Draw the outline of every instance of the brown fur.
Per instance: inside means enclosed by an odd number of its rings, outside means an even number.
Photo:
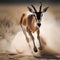
[[[27,15],[25,14],[23,14],[20,21],[20,26],[21,24],[27,27],[31,32],[34,32],[39,28],[35,27],[34,26],[35,20],[34,19],[34,15],[25,16]]]

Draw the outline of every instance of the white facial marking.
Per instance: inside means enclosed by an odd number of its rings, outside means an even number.
[[[35,13],[33,13],[28,11],[27,12],[26,11],[27,15],[31,15]]]

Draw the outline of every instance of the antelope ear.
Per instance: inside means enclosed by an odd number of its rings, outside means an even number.
[[[29,7],[27,7],[30,12],[33,12],[33,10]]]
[[[49,7],[47,7],[43,9],[42,13],[46,12]]]

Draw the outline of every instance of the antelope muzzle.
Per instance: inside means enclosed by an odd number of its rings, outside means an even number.
[[[38,27],[42,26],[41,25],[41,23],[37,23]]]

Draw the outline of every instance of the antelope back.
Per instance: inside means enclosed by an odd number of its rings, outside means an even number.
[[[28,22],[27,20],[28,25],[27,25],[29,29],[33,32],[34,32],[38,29],[36,20],[34,15],[29,15],[28,18]]]

